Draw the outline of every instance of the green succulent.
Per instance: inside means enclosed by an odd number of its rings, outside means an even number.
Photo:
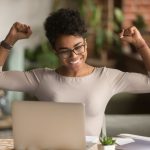
[[[99,139],[102,145],[112,145],[116,143],[116,139],[115,141],[112,137],[108,137],[107,136],[103,137],[102,138],[100,137]]]

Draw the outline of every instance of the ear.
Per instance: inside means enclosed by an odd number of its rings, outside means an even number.
[[[87,42],[86,38],[84,39],[85,47],[87,50]]]
[[[85,37],[84,41],[87,46],[87,41]]]

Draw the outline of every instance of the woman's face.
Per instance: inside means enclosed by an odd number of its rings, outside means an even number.
[[[79,36],[67,35],[61,35],[56,41],[55,50],[63,66],[64,66],[68,69],[76,70],[82,67],[85,63],[87,56],[87,45],[85,39]]]

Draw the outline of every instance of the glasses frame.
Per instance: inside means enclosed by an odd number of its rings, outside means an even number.
[[[70,57],[72,52],[74,53],[77,55],[79,55],[85,52],[85,45],[86,45],[84,40],[84,43],[81,45],[79,45],[73,48],[74,49],[68,48],[66,48],[66,51],[70,53],[68,56],[69,57],[62,57],[60,56],[61,52],[57,52],[57,51],[54,53],[64,59],[66,59]],[[83,46],[84,50],[82,53],[76,54],[76,53],[75,50],[78,46]]]

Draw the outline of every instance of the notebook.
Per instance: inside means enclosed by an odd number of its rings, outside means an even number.
[[[26,150],[24,149],[32,150],[45,149],[68,150],[84,150],[86,146],[85,137],[84,112],[84,108],[83,104],[79,103],[56,103],[52,102],[32,101],[15,101],[12,105],[13,130],[14,146],[15,149],[20,150]]]

